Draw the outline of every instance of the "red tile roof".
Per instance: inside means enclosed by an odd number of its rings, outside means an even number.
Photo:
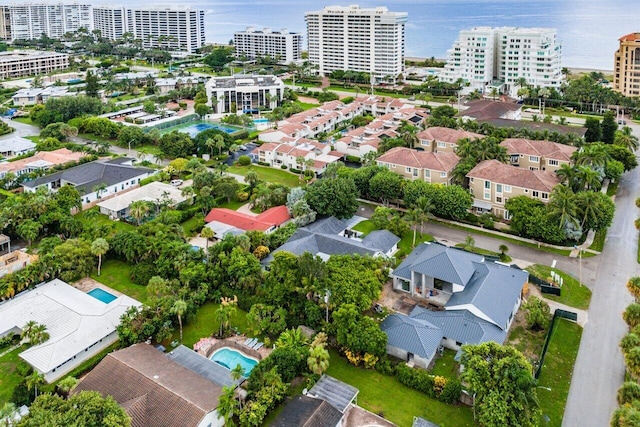
[[[443,127],[431,127],[418,133],[417,136],[420,140],[425,140],[452,143],[456,143],[461,139],[467,138],[471,140],[476,139],[481,139],[486,136],[479,134],[458,129],[454,129]]]
[[[638,32],[634,32],[636,33],[631,33],[621,37],[619,40],[622,41],[639,41],[640,39],[640,33]]]
[[[561,182],[554,172],[537,170],[533,171],[528,169],[507,165],[496,160],[486,160],[475,166],[466,176],[470,178],[477,178],[499,183],[527,189],[537,190],[545,192],[551,192],[554,187]]]
[[[395,147],[384,154],[377,159],[378,162],[400,165],[405,167],[409,167],[439,171],[445,172],[449,172],[454,169],[460,158],[453,153],[437,153],[415,150],[403,147]]]
[[[472,117],[478,120],[483,120],[495,118],[501,118],[510,112],[518,110],[522,108],[521,104],[510,103],[506,102],[498,102],[487,100],[475,100],[477,101],[472,101],[467,104],[468,109],[462,111],[457,114],[458,117]]]
[[[278,206],[269,209],[262,213],[256,216],[250,215],[224,208],[213,208],[205,218],[205,222],[209,223],[215,221],[229,225],[245,231],[254,230],[265,231],[274,226],[280,226],[291,218],[286,206]]]
[[[572,155],[577,149],[576,147],[544,140],[530,140],[522,138],[507,138],[500,145],[507,149],[508,154],[522,154],[538,156],[556,160],[570,161]]]

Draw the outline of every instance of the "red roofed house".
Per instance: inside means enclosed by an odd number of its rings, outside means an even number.
[[[552,190],[556,185],[560,184],[560,180],[553,171],[533,170],[508,165],[495,160],[484,160],[477,165],[466,175],[469,179],[469,188],[474,199],[473,206],[477,213],[490,211],[496,216],[507,219],[509,215],[504,205],[509,198],[523,195],[547,203]]]
[[[426,151],[438,152],[440,153],[447,152],[454,153],[459,141],[462,139],[476,140],[477,139],[482,139],[486,136],[480,134],[474,133],[459,129],[454,129],[443,127],[430,127],[417,134],[421,147]]]
[[[385,153],[376,160],[377,165],[385,167],[398,174],[408,179],[413,180],[419,179],[431,183],[438,183],[447,185],[451,184],[452,178],[452,172],[460,159],[455,153],[437,153],[424,151],[420,151],[403,147],[395,147]]]
[[[501,146],[505,147],[511,159],[511,165],[533,170],[545,170],[553,172],[559,169],[561,164],[571,164],[571,156],[577,149],[576,147],[544,140],[530,140],[522,138],[508,138],[501,142]]]
[[[226,234],[240,234],[246,231],[255,230],[270,233],[291,219],[289,212],[286,206],[278,206],[266,210],[258,215],[251,215],[224,208],[213,208],[205,218],[206,226],[213,230],[217,238],[221,238]]]

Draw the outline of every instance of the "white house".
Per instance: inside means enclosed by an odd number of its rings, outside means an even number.
[[[208,99],[207,104],[212,107],[217,114],[232,113],[236,114],[249,113],[256,113],[262,108],[271,110],[277,107],[283,100],[285,85],[281,79],[272,75],[236,75],[225,77],[213,77],[204,85]]]
[[[120,323],[120,318],[131,306],[140,306],[139,302],[125,295],[120,296],[107,303],[77,289],[58,279],[54,280],[21,293],[12,299],[0,303],[0,336],[21,333],[26,324],[30,321],[46,326],[46,332],[51,336],[43,343],[30,347],[18,355],[37,371],[42,374],[47,382],[55,381],[65,374],[113,343],[119,338],[115,327]]]
[[[6,157],[8,158],[23,155],[35,151],[36,147],[35,143],[27,139],[19,137],[11,137],[6,139],[0,139],[0,156]]]

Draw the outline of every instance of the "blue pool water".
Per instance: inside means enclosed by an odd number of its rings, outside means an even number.
[[[260,119],[255,119],[253,120],[254,124],[264,124],[269,122],[269,120],[265,118],[258,118]]]
[[[106,304],[107,304],[113,301],[118,298],[116,296],[104,290],[99,288],[96,288],[86,293],[88,293],[91,296],[101,301]]]
[[[257,360],[250,358],[238,351],[230,348],[222,348],[211,355],[210,359],[230,370],[234,369],[238,364],[243,367],[244,372],[243,376],[247,377],[251,371],[258,362]]]
[[[205,130],[212,129],[217,129],[229,134],[236,132],[238,129],[233,128],[218,124],[201,123],[193,125],[180,129],[180,132],[188,133],[193,139],[201,132]]]

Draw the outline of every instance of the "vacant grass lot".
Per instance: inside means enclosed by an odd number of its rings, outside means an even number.
[[[403,258],[410,253],[414,249],[413,244],[413,231],[409,230],[401,235],[401,240],[398,244],[398,251],[395,257],[399,259]],[[354,226],[352,230],[362,232],[364,236],[377,229],[371,220],[364,220]],[[431,235],[424,233],[416,232],[416,241],[415,246],[417,246],[423,242],[433,241],[435,239]]]
[[[282,184],[291,187],[298,187],[302,185],[298,175],[295,175],[285,170],[257,165],[251,165],[249,166],[231,166],[228,168],[228,172],[234,174],[245,176],[251,170],[255,171],[258,175],[259,179],[266,182]]]
[[[557,296],[549,294],[545,294],[545,298],[573,307],[580,309],[588,309],[592,292],[585,286],[580,284],[579,281],[568,274],[556,269],[553,270],[563,278],[563,283],[561,296]],[[533,275],[543,280],[548,280],[552,269],[548,266],[536,264],[526,269]]]
[[[353,366],[335,350],[330,349],[330,364],[327,374],[347,383],[359,389],[359,393],[357,399],[358,405],[391,421],[401,427],[407,427],[412,425],[414,416],[419,416],[436,423],[442,427],[453,427],[474,426],[472,409],[466,406],[445,404],[407,387],[400,383],[395,377],[383,375],[374,370],[369,370]]]
[[[537,392],[539,403],[543,414],[549,417],[548,425],[542,419],[540,425],[546,425],[553,427],[561,427],[573,371],[579,347],[582,333],[582,328],[577,324],[565,319],[557,319],[549,346],[544,361],[544,365],[539,378],[539,386]]]
[[[16,370],[19,364],[27,364],[17,356],[29,346],[23,345],[6,354],[0,358],[0,407],[1,407],[10,400],[13,393],[14,388],[21,382],[23,378]]]
[[[132,267],[125,262],[118,260],[108,259],[104,260],[101,270],[101,275],[97,277],[97,272],[94,272],[91,276],[93,279],[138,301],[144,304],[148,304],[147,288],[144,286],[137,285],[130,280],[130,274]]]
[[[114,227],[114,231],[131,231],[137,228],[133,225],[122,221],[113,221],[106,215],[98,213],[96,214],[92,213],[99,211],[99,207],[94,207],[88,210],[80,212],[74,216],[75,218],[83,223],[83,225],[87,225],[91,224],[95,226],[110,226]]]

